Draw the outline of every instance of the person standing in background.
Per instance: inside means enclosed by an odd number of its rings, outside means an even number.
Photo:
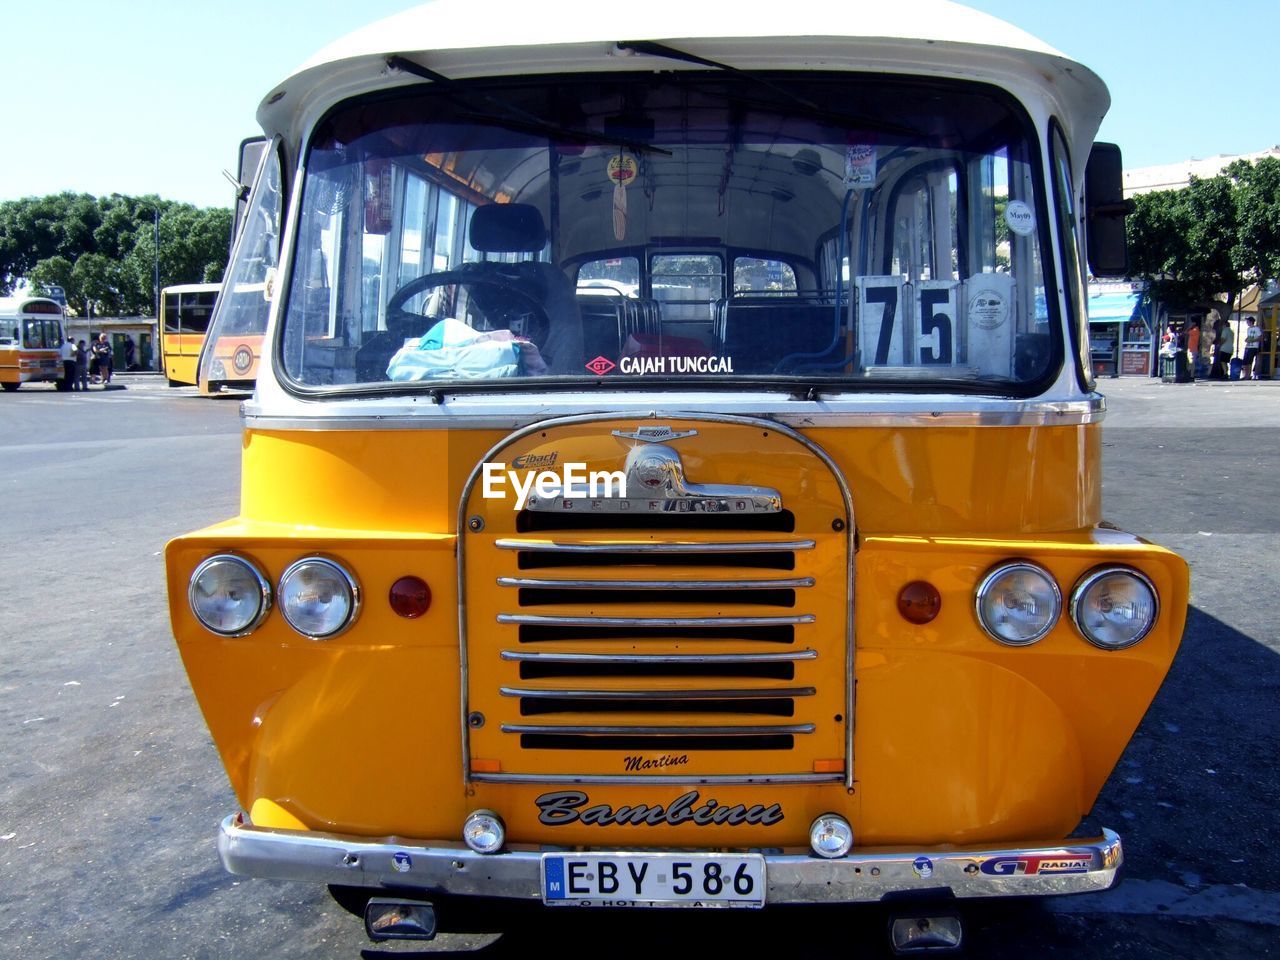
[[[1200,324],[1198,319],[1188,318],[1186,322],[1185,335],[1185,345],[1187,356],[1188,369],[1193,380],[1198,373],[1198,366],[1200,351]]]
[[[102,332],[92,346],[93,357],[97,363],[100,379],[105,389],[111,380],[112,367],[111,349],[107,333]]]
[[[1246,380],[1260,379],[1254,369],[1263,338],[1263,332],[1255,315],[1249,319],[1244,338],[1244,351],[1242,360],[1241,379]]]
[[[68,337],[59,341],[60,356],[63,368],[63,381],[58,388],[67,391],[74,391],[76,387],[75,376],[76,372],[75,357],[75,348],[71,339]]]
[[[89,388],[89,350],[85,340],[80,338],[76,347],[76,377],[80,391],[87,392]]]
[[[1218,379],[1230,380],[1230,362],[1234,353],[1234,331],[1229,321],[1220,319],[1218,331],[1215,340],[1215,368],[1218,372]]]

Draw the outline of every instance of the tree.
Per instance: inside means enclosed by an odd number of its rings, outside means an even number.
[[[39,262],[29,273],[27,279],[36,295],[47,295],[52,287],[61,287],[68,298],[68,306],[76,309],[77,305],[72,300],[73,292],[72,279],[73,265],[71,261],[59,254]]]
[[[42,286],[59,285],[66,291],[69,309],[82,315],[91,307],[100,313],[151,314],[155,300],[154,284],[157,259],[155,236],[158,219],[160,285],[220,280],[226,263],[232,216],[229,208],[201,209],[152,196],[138,198],[115,194],[98,199],[84,194],[65,193],[0,203],[0,294],[9,293],[21,279]]]
[[[1269,278],[1280,277],[1280,158],[1269,156],[1255,162],[1237,161],[1227,167],[1224,172],[1234,182],[1238,225],[1238,240],[1235,258],[1243,274],[1252,283],[1260,283]]]
[[[1127,220],[1132,275],[1149,281],[1152,296],[1176,309],[1217,308],[1227,317],[1235,310],[1244,288],[1280,274],[1280,160],[1266,157],[1258,162],[1237,161],[1213,178],[1192,178],[1187,188],[1137,195],[1134,210]]]

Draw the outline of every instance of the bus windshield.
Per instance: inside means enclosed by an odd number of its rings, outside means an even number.
[[[306,155],[301,211],[283,315],[282,372],[296,387],[404,390],[481,381],[490,390],[532,379],[547,384],[631,386],[670,382],[830,383],[833,389],[956,389],[1026,395],[1046,385],[1062,363],[1061,319],[1048,282],[1049,219],[1033,127],[1019,105],[994,88],[968,82],[861,75],[674,73],[436,84],[344,104],[320,122]]]

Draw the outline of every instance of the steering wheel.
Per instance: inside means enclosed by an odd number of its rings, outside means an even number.
[[[550,331],[551,321],[544,305],[539,299],[516,283],[501,275],[468,269],[455,269],[414,278],[397,289],[389,300],[386,309],[389,324],[396,321],[410,322],[421,317],[404,309],[404,305],[412,298],[429,289],[454,284],[485,288],[487,294],[472,298],[473,303],[491,324],[510,327],[512,321],[520,318],[511,315],[516,309],[529,320],[519,335],[543,346]]]

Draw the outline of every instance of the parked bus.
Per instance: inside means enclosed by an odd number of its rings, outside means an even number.
[[[1124,855],[1112,830],[1077,832],[1168,671],[1183,632],[1189,577],[1180,557],[1102,521],[1100,476],[1103,399],[1094,389],[1082,274],[1121,275],[1126,266],[1118,150],[1092,141],[1110,98],[1095,73],[1005,22],[941,0],[872,5],[796,0],[783,17],[725,17],[721,7],[657,0],[638,9],[567,0],[548,18],[500,0],[438,0],[347,36],[270,91],[257,116],[268,138],[211,336],[241,308],[268,316],[255,396],[243,406],[242,499],[237,517],[174,540],[165,551],[172,626],[188,675],[238,799],[218,829],[221,860],[233,874],[326,883],[376,938],[431,939],[438,897],[486,896],[581,908],[894,902],[894,948],[938,950],[960,944],[955,900],[1100,891],[1114,883]]]
[[[197,365],[221,285],[222,284],[186,284],[167,287],[161,291],[160,344],[164,370],[170,386],[194,386],[197,382]]]
[[[7,391],[16,391],[25,383],[47,382],[61,383],[64,373],[58,350],[64,336],[63,309],[55,300],[36,296],[0,297],[0,387]]]

